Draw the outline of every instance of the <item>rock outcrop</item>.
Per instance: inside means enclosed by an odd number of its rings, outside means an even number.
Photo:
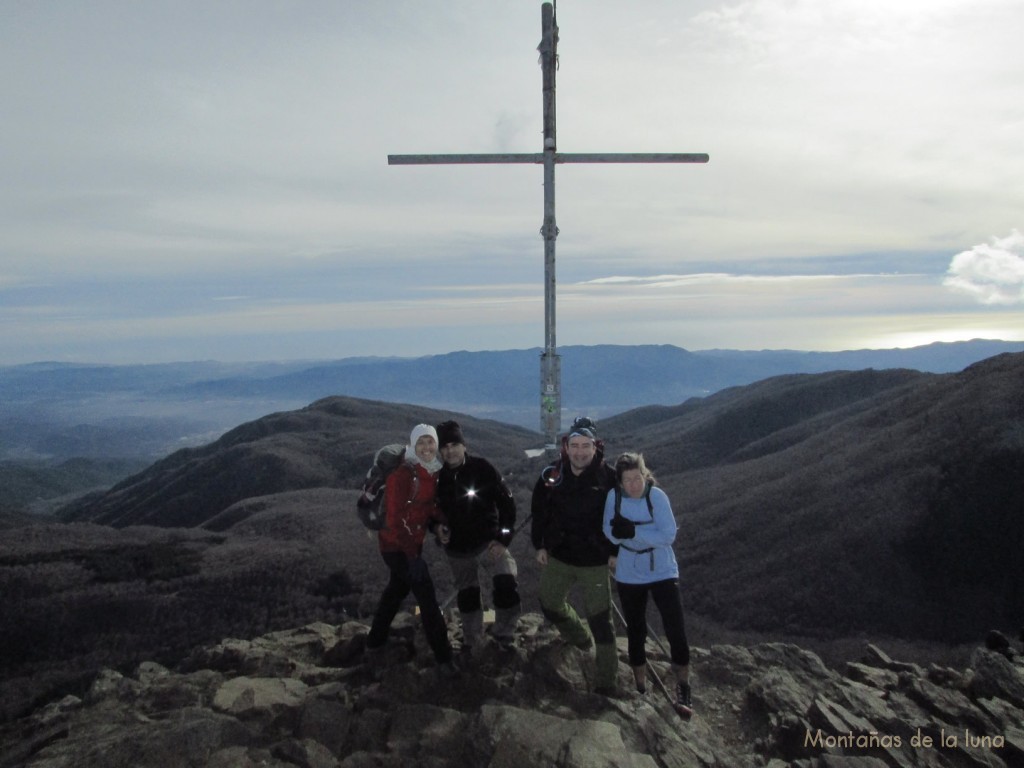
[[[175,671],[147,661],[127,676],[108,669],[97,676],[85,697],[65,697],[4,728],[1,766],[35,768],[247,768],[251,766],[338,768],[464,766],[468,767],[651,768],[781,766],[1024,766],[1024,670],[1004,654],[979,648],[966,671],[897,662],[873,645],[839,672],[826,666],[818,656],[792,645],[720,646],[693,650],[694,718],[683,722],[656,686],[643,696],[632,692],[624,655],[620,669],[620,695],[610,698],[590,693],[593,664],[590,655],[562,643],[537,614],[525,615],[514,651],[488,646],[464,661],[459,679],[438,677],[412,617],[399,617],[390,645],[369,660],[363,650],[365,624],[316,624],[247,641],[229,640],[195,653]],[[662,679],[668,672],[667,661],[652,647],[651,666]]]

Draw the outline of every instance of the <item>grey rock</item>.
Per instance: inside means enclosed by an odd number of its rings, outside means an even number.
[[[619,728],[609,723],[596,720],[571,720],[522,709],[508,707],[488,706],[481,711],[481,719],[485,730],[490,736],[493,751],[490,765],[494,768],[518,768],[524,765],[558,765],[564,768],[617,768],[621,766],[634,766],[638,768],[657,768],[652,756],[630,753],[626,748]]]
[[[278,729],[298,723],[301,709],[309,687],[300,680],[293,678],[260,678],[238,677],[226,681],[217,691],[212,702],[212,708],[216,711],[231,715],[243,722],[250,722],[262,729],[274,728]]]
[[[81,699],[71,696],[38,707],[25,717],[0,727],[1,768],[249,768],[366,768],[458,766],[496,768],[542,765],[564,768],[634,767],[639,768],[758,768],[762,766],[812,768],[1001,766],[1024,764],[1024,724],[1020,672],[1004,656],[982,650],[972,658],[972,669],[923,668],[893,660],[877,647],[839,673],[825,665],[818,656],[789,643],[693,648],[691,668],[696,715],[684,722],[652,679],[647,695],[633,694],[624,645],[620,643],[619,695],[611,698],[592,694],[594,656],[563,644],[539,615],[526,614],[513,652],[488,646],[474,659],[472,669],[455,680],[439,680],[430,654],[413,648],[421,632],[406,619],[398,636],[369,665],[360,644],[367,627],[357,621],[338,626],[316,624],[245,641],[229,639],[195,653],[175,671],[146,661],[130,675],[102,669]],[[672,674],[667,658],[652,650],[650,673],[670,682]],[[935,744],[941,734],[960,734],[958,747],[941,749]],[[932,747],[910,746],[914,737],[933,739]],[[965,732],[989,741],[967,743]]]
[[[819,768],[887,768],[888,764],[883,759],[872,757],[856,757],[829,755],[822,755],[818,762]]]
[[[916,664],[896,661],[891,658],[881,649],[876,645],[872,644],[868,644],[865,649],[865,663],[898,673],[905,672],[916,675],[921,675],[923,672],[920,666]]]
[[[974,673],[969,676],[968,689],[973,698],[987,698],[998,697],[1020,708],[1024,708],[1024,672],[1001,654],[979,648],[972,655],[970,664]]]
[[[901,690],[909,698],[916,702],[940,721],[946,723],[958,723],[969,727],[976,732],[991,733],[995,727],[994,723],[964,694],[957,690],[938,686],[926,679],[903,674],[901,678]]]
[[[301,768],[337,768],[339,761],[331,751],[326,747],[314,740],[289,739],[274,746],[270,751],[272,756],[284,760],[287,764]]]
[[[1007,764],[1014,766],[1024,765],[1024,728],[1010,726],[1005,729],[1006,752],[1003,756]]]
[[[899,675],[888,669],[882,669],[858,662],[848,662],[846,666],[846,677],[861,682],[883,691],[894,689],[898,685]]]

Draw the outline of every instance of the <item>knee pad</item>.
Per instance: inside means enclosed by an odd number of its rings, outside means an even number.
[[[611,644],[615,643],[615,634],[611,619],[611,615],[610,610],[606,610],[599,613],[587,617],[587,621],[596,644]]]
[[[495,609],[503,609],[512,608],[520,604],[517,581],[515,577],[511,575],[504,574],[493,577],[493,601]]]
[[[463,614],[471,612],[480,611],[482,606],[481,599],[481,593],[479,587],[469,587],[458,592],[457,597],[457,605],[460,613]]]

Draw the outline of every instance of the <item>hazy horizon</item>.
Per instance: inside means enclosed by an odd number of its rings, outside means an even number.
[[[447,351],[417,355],[351,355],[342,357],[302,358],[258,358],[242,360],[216,359],[211,358],[170,360],[158,362],[113,362],[102,360],[65,361],[48,359],[40,359],[22,363],[0,364],[0,368],[7,368],[52,365],[110,366],[114,367],[205,364],[236,365],[295,365],[356,360],[411,360],[465,353],[503,353],[536,351],[539,355],[545,349],[540,345],[531,347],[499,348],[480,350],[452,349]],[[740,349],[721,347],[702,349],[688,349],[670,344],[602,344],[566,345],[558,349],[586,347],[590,348],[602,346],[627,347],[669,346],[694,354],[723,353],[760,353],[827,354],[868,352],[905,351],[940,345],[954,345],[971,343],[1016,344],[1024,342],[1012,339],[977,338],[958,341],[938,341],[913,346],[864,348],[836,350],[782,348],[772,349]]]

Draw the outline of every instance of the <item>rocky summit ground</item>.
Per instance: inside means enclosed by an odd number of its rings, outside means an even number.
[[[454,680],[439,676],[412,616],[400,616],[387,649],[370,661],[364,653],[365,623],[315,624],[246,641],[229,639],[195,653],[174,671],[148,661],[126,676],[109,669],[99,674],[84,697],[69,696],[3,728],[0,764],[5,768],[247,768],[471,767],[650,768],[780,766],[1024,766],[1024,670],[1015,654],[978,649],[968,669],[928,668],[893,660],[878,646],[866,645],[863,656],[839,670],[827,667],[818,656],[791,644],[725,645],[693,649],[694,717],[683,721],[655,683],[645,696],[633,692],[622,646],[619,695],[609,698],[592,693],[593,656],[562,643],[537,614],[523,616],[515,650],[489,645],[461,659],[462,673]],[[665,680],[670,670],[660,649],[651,645],[652,669]]]

